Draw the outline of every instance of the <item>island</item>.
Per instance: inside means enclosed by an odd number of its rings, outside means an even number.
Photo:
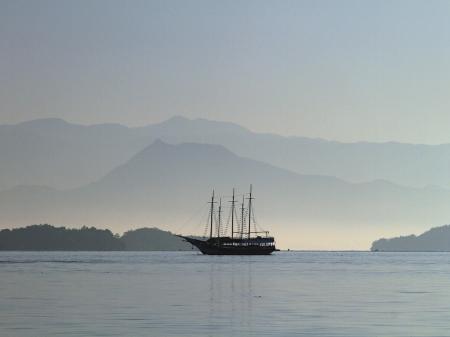
[[[371,249],[371,251],[401,252],[450,252],[450,225],[443,225],[445,226],[436,227],[429,230],[418,236],[414,235],[404,236],[387,239],[383,238],[373,242]]]
[[[122,236],[113,233],[107,229],[98,229],[94,227],[82,227],[78,229],[62,227],[57,227],[46,224],[41,225],[33,225],[21,228],[9,229],[0,230],[0,251],[10,250],[23,251],[183,251],[195,249],[191,245],[170,232],[161,230],[157,228],[142,228],[125,232]]]

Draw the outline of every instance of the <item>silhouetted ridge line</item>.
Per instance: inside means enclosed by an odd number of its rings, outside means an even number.
[[[0,125],[0,157],[11,159],[0,162],[0,189],[6,189],[18,185],[45,185],[57,188],[74,188],[99,179],[113,169],[129,160],[132,156],[148,146],[157,139],[173,144],[192,142],[201,143],[220,144],[239,156],[250,158],[302,174],[324,175],[333,176],[351,182],[361,182],[382,179],[406,186],[419,187],[431,185],[449,187],[450,173],[446,168],[450,162],[450,144],[430,145],[389,142],[380,143],[362,142],[348,143],[302,137],[286,137],[274,134],[253,132],[236,124],[202,119],[189,119],[178,116],[160,123],[139,127],[128,127],[117,124],[95,124],[89,126],[71,123],[58,119],[42,119],[11,125]]]

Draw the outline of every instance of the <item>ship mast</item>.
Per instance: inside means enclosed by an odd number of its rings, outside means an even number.
[[[250,191],[248,201],[248,237],[250,240],[251,232],[251,206],[252,200],[255,198],[252,198],[252,185],[250,185]]]
[[[209,203],[211,204],[210,213],[210,239],[212,238],[213,232],[213,221],[214,203],[214,191],[213,189],[211,200]]]
[[[244,229],[244,221],[245,223],[244,212],[245,208],[244,207],[245,196],[243,194],[243,197],[241,207],[241,234],[240,232],[241,236],[241,240],[243,239]]]
[[[231,202],[232,206],[231,211],[231,238],[233,241],[234,235],[234,221],[235,203],[235,189],[233,188],[232,200]]]
[[[220,197],[218,212],[218,221],[217,236],[218,240],[220,238],[221,222],[221,218],[222,208],[221,199]]]

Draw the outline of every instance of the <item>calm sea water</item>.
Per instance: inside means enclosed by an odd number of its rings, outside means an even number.
[[[0,336],[10,337],[93,336],[146,336],[159,337],[182,336],[374,336],[450,336],[450,254],[432,253],[308,252],[280,252],[271,256],[247,257],[203,256],[194,252],[115,253],[67,252],[36,253],[32,252],[1,252],[0,257]]]

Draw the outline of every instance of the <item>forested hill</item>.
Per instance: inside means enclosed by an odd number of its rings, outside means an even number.
[[[142,228],[125,232],[120,239],[123,242],[125,250],[130,251],[170,251],[189,250],[193,249],[193,246],[170,232],[161,230],[156,228]]]
[[[191,245],[183,241],[169,232],[163,231],[156,228],[143,228],[126,232],[122,237],[115,235],[108,229],[97,229],[93,227],[83,227],[80,229],[71,229],[63,227],[56,227],[49,225],[32,225],[24,228],[11,229],[5,229],[0,231],[0,250],[46,251],[148,251],[163,250],[167,251],[174,250],[192,250]]]
[[[450,225],[444,225],[446,226],[436,227],[431,229],[417,236],[413,235],[399,237],[387,239],[380,239],[372,243],[371,251],[389,251],[393,252],[398,251],[416,251],[423,252],[425,251],[450,252]]]

